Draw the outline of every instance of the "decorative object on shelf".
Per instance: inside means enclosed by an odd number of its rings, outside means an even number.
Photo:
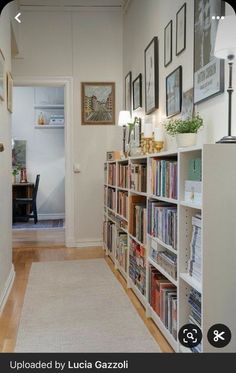
[[[26,168],[24,167],[22,167],[20,171],[20,183],[27,183],[27,175]]]
[[[163,128],[157,127],[155,128],[154,129],[154,143],[153,147],[154,153],[159,152],[164,148],[164,135]]]
[[[135,110],[139,108],[142,108],[142,74],[139,74],[137,78],[133,81],[133,110]]]
[[[63,126],[64,124],[64,115],[62,114],[53,114],[52,116],[51,114],[49,121],[49,125],[59,125]]]
[[[7,75],[7,108],[10,113],[14,112],[13,111],[13,104],[12,100],[13,94],[13,80],[12,76],[10,72],[8,72]]]
[[[12,169],[12,174],[13,178],[12,180],[13,184],[17,183],[17,177],[20,173],[21,167],[19,165],[15,165]]]
[[[130,121],[131,120],[130,111],[120,111],[119,116],[118,122],[118,126],[122,126],[123,128],[123,154],[125,157],[126,153],[126,133],[128,124]]]
[[[156,110],[159,106],[159,78],[158,55],[158,38],[154,37],[145,50],[145,108],[146,114],[149,114]]]
[[[45,119],[43,113],[41,112],[38,118],[38,125],[45,125]]]
[[[181,147],[192,146],[196,144],[196,135],[199,130],[203,125],[203,120],[198,113],[193,118],[185,119],[187,120],[177,119],[172,119],[168,121],[164,124],[165,129],[168,134],[176,137],[177,145],[179,147]]]
[[[227,91],[228,93],[228,136],[224,136],[218,143],[236,143],[236,136],[231,136],[232,112],[232,95],[234,91],[232,86],[233,70],[233,64],[235,59],[236,53],[236,42],[235,38],[236,34],[236,15],[231,15],[233,16],[228,16],[219,22],[214,53],[217,58],[223,59],[227,61],[229,66],[229,86]]]
[[[132,108],[132,77],[132,73],[131,71],[126,75],[125,80],[125,110],[129,111],[131,116]]]
[[[188,202],[197,204],[201,205],[202,203],[202,182],[200,181],[185,180],[185,201]]]
[[[164,66],[167,67],[172,61],[172,34],[173,24],[172,19],[167,25],[164,30]]]
[[[179,67],[166,77],[166,116],[169,117],[169,118],[178,114],[181,112],[182,98],[182,66],[179,66]]]
[[[4,101],[5,94],[4,89],[4,71],[5,59],[3,54],[0,48],[0,100]]]
[[[108,151],[106,154],[106,160],[109,161],[113,161],[120,160],[121,158],[121,152],[119,151]]]
[[[115,83],[111,82],[82,82],[81,85],[81,105],[82,109],[81,111],[82,115],[81,122],[82,125],[111,125],[115,124]]]
[[[184,3],[184,4],[179,10],[176,15],[176,56],[180,55],[186,48],[186,3]]]
[[[193,95],[193,88],[192,88],[187,91],[183,93],[182,110],[181,115],[183,120],[190,118],[192,118],[194,114],[194,110]]]
[[[220,16],[224,16],[225,12],[225,1],[217,0],[209,0],[205,2],[201,0],[195,0],[194,3],[194,104],[199,103],[223,92],[224,92],[224,61],[217,59],[214,55],[214,49],[218,24]],[[215,16],[215,19],[211,19],[211,16]]]

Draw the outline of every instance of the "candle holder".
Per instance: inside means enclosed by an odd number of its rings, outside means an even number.
[[[160,152],[164,147],[164,141],[154,141],[154,146],[153,146],[155,154],[157,152]]]
[[[155,144],[154,139],[154,135],[153,133],[152,137],[145,138],[143,132],[141,135],[141,151],[143,155],[151,154],[154,153],[154,146]]]

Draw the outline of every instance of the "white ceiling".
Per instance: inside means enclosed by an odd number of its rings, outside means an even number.
[[[52,7],[56,6],[69,7],[73,6],[77,7],[86,6],[90,7],[91,6],[100,6],[117,7],[121,7],[125,6],[128,1],[129,0],[18,0],[19,4],[22,6],[48,6]]]

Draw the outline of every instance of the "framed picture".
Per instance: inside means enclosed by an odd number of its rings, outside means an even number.
[[[4,101],[4,69],[5,59],[3,54],[0,48],[0,100]]]
[[[167,67],[172,61],[172,34],[173,24],[172,19],[165,28],[164,31],[164,66]]]
[[[220,93],[224,92],[224,61],[214,57],[214,49],[218,24],[218,20],[216,19],[212,20],[212,16],[223,16],[225,13],[225,2],[220,0],[195,0],[194,3],[194,103],[199,103],[208,99]]]
[[[131,108],[132,98],[132,73],[131,71],[126,75],[125,80],[125,110],[132,112],[132,106]]]
[[[176,15],[176,55],[178,55],[182,53],[185,50],[186,46],[186,2],[179,10]]]
[[[82,113],[82,125],[97,125],[99,124],[104,125],[115,124],[115,83],[105,82],[95,82],[97,83],[90,82],[82,83],[82,93],[81,97]]]
[[[158,64],[159,64],[158,57],[159,59],[158,52],[158,38],[154,37],[145,50],[145,110],[146,114],[150,114],[158,108],[159,104],[159,71]]]
[[[13,80],[12,76],[10,72],[8,72],[7,75],[7,107],[9,112],[12,113],[13,111],[13,103],[12,99],[13,93]]]
[[[166,77],[166,114],[168,118],[178,114],[181,112],[182,98],[182,66],[179,66],[179,67]]]
[[[182,119],[185,120],[185,119],[192,118],[194,113],[193,93],[193,88],[192,88],[187,91],[183,93],[182,110]]]
[[[139,74],[137,78],[133,81],[133,110],[135,110],[142,107],[142,74]]]

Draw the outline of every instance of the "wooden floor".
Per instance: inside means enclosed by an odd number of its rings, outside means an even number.
[[[13,233],[13,261],[16,273],[15,281],[11,292],[5,307],[0,317],[0,352],[13,352],[16,340],[23,302],[30,269],[33,262],[40,262],[89,259],[104,258],[104,251],[100,248],[86,248],[80,249],[66,248],[64,245],[64,232],[57,230],[53,232],[26,232],[18,231]],[[131,290],[126,288],[126,283],[122,276],[114,269],[114,265],[109,258],[105,258],[111,270],[122,285],[137,311],[147,327],[156,340],[163,352],[171,352],[173,351],[152,320],[146,318],[144,308]]]

